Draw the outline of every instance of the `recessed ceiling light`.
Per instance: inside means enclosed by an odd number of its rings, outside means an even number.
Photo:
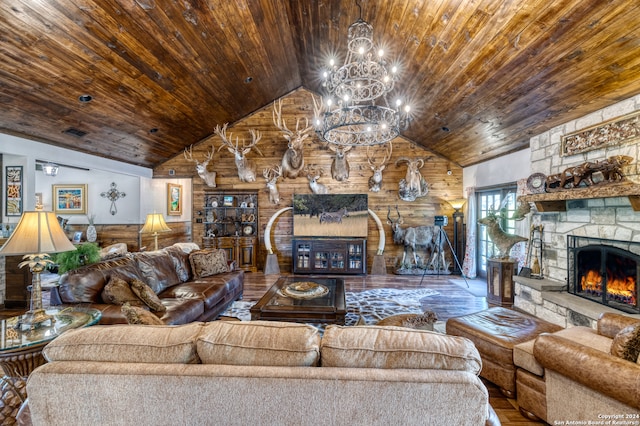
[[[87,94],[82,94],[84,95],[79,96],[79,98],[78,98],[80,102],[85,103],[91,102],[93,98],[92,96]]]
[[[245,78],[244,82],[247,83],[247,84],[252,82],[253,80],[253,78],[249,76],[250,77]]]
[[[448,127],[444,126],[440,129],[445,132],[449,132],[450,130]]]
[[[157,128],[151,128],[149,131],[149,133],[157,133],[159,129]]]

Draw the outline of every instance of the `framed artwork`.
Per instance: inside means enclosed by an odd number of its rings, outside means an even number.
[[[234,205],[234,201],[235,201],[233,196],[224,196],[223,199],[223,206],[228,207],[233,207]]]
[[[53,194],[52,198],[53,202],[54,213],[59,214],[87,214],[87,184],[78,184],[76,185],[53,185]]]
[[[167,215],[182,215],[182,185],[169,183],[167,185]]]
[[[73,238],[73,243],[78,244],[81,242],[82,238],[83,232],[79,231],[80,232],[75,232]]]
[[[23,194],[22,182],[23,178],[23,166],[6,166],[6,175],[5,212],[6,216],[21,216],[22,212],[23,204],[22,198]]]

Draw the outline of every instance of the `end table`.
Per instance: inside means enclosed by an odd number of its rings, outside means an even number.
[[[0,398],[3,406],[0,410],[0,424],[15,424],[15,418],[21,405],[26,399],[26,381],[30,373],[36,368],[46,362],[42,354],[42,350],[47,344],[67,330],[77,328],[94,325],[100,320],[101,312],[96,309],[85,309],[72,307],[47,308],[46,313],[52,316],[52,320],[43,323],[32,329],[21,325],[22,316],[16,316],[0,321],[0,366],[4,374],[0,381],[2,385]]]

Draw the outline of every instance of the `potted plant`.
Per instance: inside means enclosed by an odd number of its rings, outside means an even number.
[[[97,244],[93,243],[85,243],[77,246],[75,250],[59,253],[55,257],[55,261],[58,266],[58,273],[62,274],[68,271],[76,269],[83,266],[98,262],[100,259],[100,250]]]

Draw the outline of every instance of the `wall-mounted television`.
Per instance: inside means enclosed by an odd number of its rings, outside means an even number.
[[[368,221],[368,199],[367,194],[293,194],[293,235],[299,237],[367,237]]]

